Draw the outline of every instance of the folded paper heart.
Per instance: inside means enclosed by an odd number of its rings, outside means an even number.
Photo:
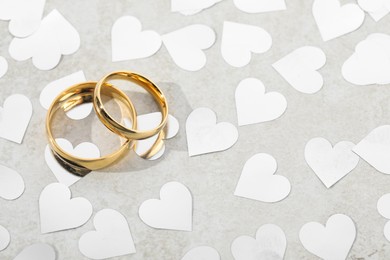
[[[231,251],[233,255],[235,260],[251,260],[266,259],[283,260],[287,245],[287,242],[285,234],[282,229],[278,226],[273,224],[267,224],[262,226],[257,230],[256,235],[256,239],[249,236],[241,236],[236,238],[233,242],[231,246]]]
[[[25,189],[25,185],[23,179],[20,175],[19,173],[14,170],[2,165],[0,165],[0,198],[3,198],[7,200],[13,200],[19,198],[23,193]]]
[[[37,243],[29,246],[23,249],[13,260],[30,260],[34,259],[38,260],[56,260],[56,252],[53,247],[47,244],[39,243]]]

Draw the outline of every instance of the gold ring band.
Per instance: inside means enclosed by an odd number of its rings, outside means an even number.
[[[168,106],[166,98],[160,89],[152,82],[146,78],[138,74],[127,71],[117,71],[109,74],[102,78],[96,85],[93,103],[96,114],[106,127],[113,132],[127,139],[140,140],[152,137],[157,134],[161,134],[158,139],[163,139],[163,130],[167,122],[168,114]],[[137,130],[135,127],[129,128],[118,122],[106,111],[101,96],[102,89],[112,86],[113,85],[103,84],[112,79],[117,79],[128,80],[142,87],[153,96],[161,111],[162,119],[159,125],[153,129],[142,131]],[[160,142],[156,141],[156,145],[160,145]]]
[[[51,129],[51,124],[56,111],[61,108],[65,112],[66,112],[79,105],[85,103],[92,102],[96,86],[96,82],[86,82],[84,83],[76,84],[64,91],[56,97],[48,111],[46,119],[46,129],[49,145],[56,159],[67,169],[73,173],[80,176],[84,176],[92,170],[97,170],[108,166],[122,157],[133,146],[134,141],[128,138],[124,141],[119,149],[111,154],[96,158],[91,159],[76,157],[64,151],[56,142]],[[134,107],[127,95],[117,88],[105,82],[102,94],[110,96],[119,100],[124,104],[132,121],[132,128],[137,128],[137,115]]]

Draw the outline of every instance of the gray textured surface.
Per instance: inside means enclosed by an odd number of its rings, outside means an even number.
[[[26,183],[26,192],[16,201],[0,200],[0,223],[10,230],[12,238],[10,246],[0,254],[0,259],[11,259],[26,246],[38,242],[46,242],[54,246],[60,259],[84,259],[77,246],[79,236],[93,228],[92,221],[78,229],[50,234],[41,235],[39,227],[38,196],[46,185],[56,181],[44,160],[45,138],[44,126],[45,110],[39,105],[39,95],[44,86],[54,80],[80,69],[84,70],[88,79],[97,79],[108,72],[119,69],[135,70],[160,83],[170,98],[172,105],[172,114],[179,118],[182,128],[177,138],[168,142],[166,155],[160,161],[151,163],[129,156],[118,165],[104,172],[91,174],[72,187],[73,196],[85,196],[94,205],[94,212],[107,207],[118,210],[126,216],[136,244],[137,254],[116,259],[179,259],[190,248],[200,245],[207,245],[217,248],[223,260],[232,259],[230,244],[239,235],[254,235],[261,224],[272,223],[279,225],[286,232],[288,243],[286,259],[315,259],[299,242],[298,233],[301,226],[310,221],[325,222],[333,213],[343,213],[352,217],[356,224],[358,235],[349,256],[350,259],[388,259],[390,255],[390,243],[383,237],[383,227],[386,220],[377,213],[376,202],[381,195],[390,191],[390,177],[380,173],[361,160],[356,169],[328,191],[306,164],[303,155],[304,146],[309,139],[319,136],[327,138],[333,143],[343,140],[358,142],[373,128],[389,122],[390,110],[388,103],[390,92],[389,86],[353,86],[343,79],[340,72],[343,61],[352,53],[355,45],[370,33],[379,32],[390,33],[390,15],[377,23],[367,16],[363,26],[356,32],[325,43],[321,39],[311,13],[312,0],[288,0],[288,10],[279,12],[248,15],[236,9],[231,0],[227,0],[199,14],[188,17],[171,13],[169,0],[117,1],[69,1],[49,0],[45,8],[45,15],[55,7],[76,27],[81,36],[81,49],[75,54],[64,58],[58,67],[51,71],[39,71],[29,62],[15,62],[9,56],[7,49],[12,37],[8,34],[8,22],[0,22],[0,54],[6,57],[9,63],[9,71],[0,81],[0,105],[11,93],[23,93],[31,99],[34,109],[33,117],[22,146],[0,139],[0,163],[15,169],[21,173]],[[234,99],[234,90],[240,80],[248,76],[260,78],[265,84],[267,91],[279,91],[288,98],[287,112],[276,121],[239,128],[239,141],[229,151],[191,158],[187,156],[184,128],[185,119],[193,107],[207,106],[216,111],[219,120],[237,123]],[[217,41],[213,47],[206,51],[208,60],[206,67],[198,72],[185,72],[174,64],[164,47],[153,57],[141,60],[112,63],[110,31],[114,21],[122,15],[134,15],[140,19],[145,29],[153,29],[162,34],[195,23],[203,23],[213,27],[217,34]],[[188,186],[192,192],[194,200],[193,232],[182,232],[155,230],[142,223],[138,216],[138,207],[146,199],[158,197],[160,186],[174,179]],[[287,177],[292,185],[291,194],[283,202],[268,204],[236,197],[233,193],[243,165],[248,158],[259,152],[266,152],[274,156],[278,163],[278,173]],[[327,64],[321,71],[325,81],[324,89],[313,95],[305,95],[294,90],[272,69],[271,64],[291,51],[303,45],[321,46],[327,56]],[[225,63],[220,54],[222,25],[224,20],[260,25],[273,36],[273,47],[268,53],[253,56],[250,65],[239,69],[231,67]],[[99,133],[94,130],[94,135],[88,134],[82,136],[99,143]],[[81,137],[76,129],[67,138]]]

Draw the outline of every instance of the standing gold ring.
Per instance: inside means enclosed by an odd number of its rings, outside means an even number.
[[[134,141],[128,138],[124,141],[119,149],[111,154],[96,158],[90,159],[77,157],[70,154],[63,150],[57,143],[52,133],[51,126],[53,118],[57,110],[61,108],[65,113],[75,107],[84,103],[92,102],[96,86],[96,82],[86,82],[84,83],[76,84],[64,91],[56,97],[48,111],[46,119],[46,130],[50,147],[57,161],[68,170],[73,173],[80,176],[84,176],[92,170],[95,170],[107,167],[125,155],[128,150],[133,146]],[[132,102],[130,100],[127,95],[117,88],[108,83],[104,83],[102,92],[103,94],[119,100],[122,102],[121,111],[129,111],[129,116],[132,121],[132,128],[137,128],[137,114]]]
[[[117,134],[128,139],[138,140],[147,139],[159,133],[159,140],[163,138],[164,132],[163,130],[167,122],[168,114],[168,106],[167,101],[162,91],[152,82],[146,78],[138,74],[127,71],[117,71],[109,74],[102,78],[96,85],[93,103],[95,111],[100,120],[108,129]],[[129,128],[118,122],[106,111],[101,96],[102,89],[112,86],[113,85],[105,84],[108,80],[112,80],[117,79],[128,80],[142,87],[153,96],[161,111],[162,119],[159,125],[153,129],[141,131],[136,129],[135,127]],[[156,144],[160,144],[160,142],[156,142]]]

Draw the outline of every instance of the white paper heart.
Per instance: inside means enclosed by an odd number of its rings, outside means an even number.
[[[279,118],[284,113],[287,107],[287,101],[283,95],[277,92],[271,92],[265,93],[265,86],[260,80],[253,78],[246,78],[240,82],[235,91],[235,97],[238,120],[238,125],[240,126],[270,121]]]
[[[149,30],[145,31],[142,31],[142,26],[140,21],[136,17],[130,16],[123,16],[116,20],[112,28],[111,34],[112,44],[112,62],[120,61],[137,59],[144,58],[151,56],[157,52],[160,48],[162,43],[160,35],[157,32]]]
[[[359,157],[351,150],[354,146],[353,142],[344,141],[338,142],[333,148],[331,143],[324,138],[312,138],[305,146],[305,160],[325,186],[329,188],[339,181],[356,167],[359,161]]]
[[[389,221],[385,224],[384,228],[384,232],[383,230],[385,238],[389,241],[390,241],[390,221]]]
[[[71,186],[72,185],[81,179],[81,177],[71,173],[64,168],[56,159],[53,154],[48,144],[45,149],[45,159],[46,163],[52,172],[55,176],[59,183],[61,183],[67,186]],[[59,146],[67,152],[73,155],[83,158],[96,158],[100,157],[100,153],[99,149],[94,143],[84,142],[78,145],[74,149],[72,144],[68,140],[61,138],[56,138],[56,141]]]
[[[268,32],[261,28],[256,26],[225,21],[223,27],[223,33],[222,37],[221,50],[222,56],[226,62],[232,66],[237,67],[242,67],[248,64],[251,60],[252,52],[258,54],[263,53],[267,51],[271,48],[272,44],[272,40],[271,36]]]
[[[0,251],[1,251],[7,248],[10,242],[10,235],[7,229],[0,225]]]
[[[365,18],[365,14],[360,8],[357,4],[351,3],[346,4],[341,7],[340,0],[315,0],[313,4],[312,12],[324,42],[341,36],[351,32],[359,28],[362,24]]]
[[[381,172],[386,174],[390,174],[390,163],[389,159],[390,149],[390,125],[384,125],[379,127],[378,127],[372,131],[352,149],[358,155],[377,170]]]
[[[315,222],[311,222],[304,225],[301,229],[299,235],[300,241],[307,250],[313,254],[325,260],[339,260],[346,259],[355,240],[356,232],[355,224],[351,218],[342,214],[335,214],[330,217],[327,222],[325,228],[322,224]]]
[[[217,250],[211,247],[207,246],[200,246],[192,249],[185,254],[181,260],[220,260],[220,256]]]
[[[279,226],[272,224],[267,224],[260,227],[257,231],[256,235],[256,239],[249,236],[241,236],[236,238],[233,242],[231,246],[231,251],[233,255],[235,260],[258,260],[262,259],[277,260],[282,260],[286,251],[287,243],[286,237],[283,231]]]
[[[41,233],[46,233],[70,229],[84,225],[88,221],[92,214],[93,210],[91,203],[87,199],[80,197],[71,199],[71,190],[66,185],[59,183],[53,183],[46,186],[40,194],[39,203],[41,227]]]
[[[198,13],[203,10],[208,8],[221,1],[223,0],[171,0],[171,11],[174,12],[179,12],[185,15],[192,15]]]
[[[380,198],[377,203],[377,209],[380,214],[384,217],[388,219],[390,219],[390,193],[387,193]]]
[[[50,70],[57,66],[61,59],[62,55],[69,55],[74,53],[80,48],[80,37],[77,31],[55,8],[43,19],[39,28],[35,33],[25,38],[14,38],[11,42],[9,48],[9,52],[12,58],[18,61],[23,61],[32,58],[33,65],[41,70]]]
[[[87,257],[93,259],[102,259],[136,253],[136,251],[133,240],[126,218],[116,210],[110,209],[103,209],[96,213],[93,221],[96,231],[90,231],[82,235],[79,241],[79,248],[81,253]]]
[[[280,10],[284,10],[286,9],[286,5],[285,0],[234,0],[234,3],[236,7],[242,11],[249,13],[258,13],[276,11]]]
[[[216,37],[215,32],[209,27],[205,25],[199,24],[194,24],[196,25],[191,25],[164,35],[162,36],[162,40],[173,60],[179,67],[185,70],[192,71],[197,71],[204,67],[207,59],[205,53],[202,51],[209,48],[214,44]]]
[[[187,231],[192,231],[192,197],[191,193],[186,186],[178,182],[169,182],[162,186],[160,193],[160,199],[150,199],[143,202],[139,209],[139,216],[144,223],[154,228]]]
[[[275,70],[293,87],[300,92],[310,94],[318,92],[322,88],[323,84],[323,78],[319,72],[317,71],[325,65],[326,61],[326,56],[324,52],[319,48],[310,46],[305,46],[295,50],[284,57],[272,65]]]
[[[26,96],[18,94],[15,94],[8,97],[4,102],[3,107],[0,107],[0,137],[20,144],[23,140],[23,138],[29,124],[32,114],[33,108],[30,100]]]
[[[80,70],[76,72],[56,80],[49,83],[45,87],[41,92],[40,96],[40,100],[41,106],[47,110],[55,98],[59,94],[66,89],[76,84],[81,83],[87,81],[83,71]],[[66,115],[70,118],[76,120],[80,120],[86,118],[91,112],[93,107],[92,103],[85,103],[80,105],[79,105],[67,112]]]
[[[238,141],[238,132],[236,127],[230,123],[225,122],[217,123],[217,118],[215,112],[208,108],[197,108],[189,115],[186,121],[186,129],[188,150],[189,156],[193,156],[203,154],[226,150],[233,146]]]
[[[6,59],[4,57],[0,56],[0,78],[1,78],[5,75],[8,70],[8,63]]]
[[[45,0],[2,0],[0,3],[0,20],[10,20],[9,25],[9,32],[16,37],[26,37],[32,34],[39,28],[45,4]]]
[[[349,82],[358,85],[381,84],[390,84],[390,35],[375,33],[369,35],[366,39],[357,44],[355,51],[344,63],[342,69],[343,77]]]
[[[357,2],[362,9],[370,14],[371,17],[376,21],[378,21],[387,15],[390,11],[390,0],[358,0]]]
[[[19,198],[23,193],[25,189],[25,185],[23,179],[19,173],[14,170],[2,165],[0,165],[0,197],[7,200],[13,200]]]
[[[234,195],[265,202],[276,202],[282,200],[287,197],[290,192],[291,188],[290,182],[286,177],[278,175],[274,175],[277,169],[277,162],[271,155],[264,153],[259,153],[251,157],[245,164],[242,171],[241,176],[238,182]]]
[[[53,247],[47,244],[39,243],[37,243],[29,246],[23,249],[13,260],[56,260],[56,253]]]
[[[137,116],[137,129],[141,131],[144,130],[148,130],[158,126],[161,121],[161,112],[154,112],[156,113],[151,113]],[[179,123],[177,119],[171,115],[168,115],[168,119],[166,127],[164,128],[165,136],[164,140],[170,139],[177,135],[179,128]],[[140,156],[147,152],[150,149],[157,139],[157,135],[149,138],[142,140],[137,141],[135,152]],[[160,151],[155,155],[148,160],[155,160],[159,158],[164,154],[165,150],[165,146],[164,144]]]

